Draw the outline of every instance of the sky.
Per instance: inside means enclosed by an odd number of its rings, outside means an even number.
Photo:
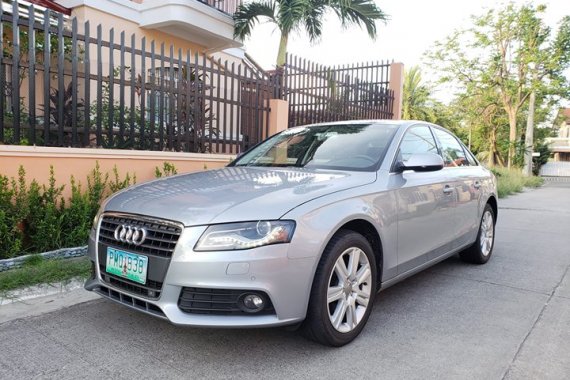
[[[391,18],[386,24],[378,23],[378,36],[375,41],[371,40],[366,32],[356,27],[344,31],[333,14],[329,15],[326,20],[322,40],[316,44],[311,44],[307,36],[302,33],[294,35],[289,41],[288,52],[318,63],[332,65],[381,60],[401,62],[406,66],[418,65],[422,66],[422,55],[432,47],[436,41],[442,40],[456,29],[464,28],[470,25],[470,16],[483,14],[487,9],[506,3],[490,0],[434,0],[430,1],[414,0],[376,0],[377,4]],[[274,67],[279,40],[279,31],[271,24],[267,23],[259,25],[253,30],[252,37],[245,41],[246,51],[266,70]],[[535,5],[545,4],[547,8],[544,17],[545,22],[556,31],[558,21],[565,15],[570,15],[570,0],[544,0],[530,2]],[[528,3],[528,1],[514,0],[516,4]]]

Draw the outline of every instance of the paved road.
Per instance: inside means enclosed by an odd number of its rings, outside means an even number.
[[[65,379],[90,378],[269,378],[306,378],[507,379],[569,379],[570,372],[570,183],[555,183],[501,201],[495,254],[486,266],[471,266],[452,258],[381,293],[377,298],[369,323],[358,340],[340,349],[327,348],[307,341],[297,334],[280,329],[256,330],[227,330],[183,329],[99,299],[51,313],[0,324],[0,379],[52,378]]]

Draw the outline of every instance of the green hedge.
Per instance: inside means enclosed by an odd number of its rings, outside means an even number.
[[[535,176],[524,176],[520,169],[511,169],[495,167],[491,169],[497,178],[497,189],[499,198],[503,198],[509,195],[523,191],[524,187],[533,188],[541,186],[544,181],[542,178]]]
[[[72,175],[70,181],[71,195],[67,200],[61,195],[65,186],[56,184],[53,166],[50,170],[50,177],[48,185],[40,185],[34,180],[27,186],[25,169],[20,166],[17,180],[0,175],[0,260],[30,253],[43,252],[61,248],[77,246],[86,244],[93,219],[102,200],[109,195],[136,182],[135,176],[127,174],[121,179],[115,166],[112,175],[101,173],[98,162],[95,167],[88,175],[85,190]]]

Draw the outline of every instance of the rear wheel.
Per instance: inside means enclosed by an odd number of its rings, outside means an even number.
[[[492,208],[488,203],[484,209],[476,242],[471,247],[460,253],[461,259],[467,262],[478,264],[485,264],[490,258],[494,247],[495,227],[495,216]]]
[[[341,231],[332,238],[324,252],[315,275],[306,319],[303,328],[306,337],[323,344],[333,346],[342,346],[353,340],[361,332],[369,317],[376,292],[376,264],[373,251],[367,239],[357,233],[350,231]]]

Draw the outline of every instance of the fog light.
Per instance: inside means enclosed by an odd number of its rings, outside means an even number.
[[[248,294],[243,297],[242,302],[244,311],[253,313],[261,311],[263,308],[265,303],[263,298],[260,295],[256,294]]]

